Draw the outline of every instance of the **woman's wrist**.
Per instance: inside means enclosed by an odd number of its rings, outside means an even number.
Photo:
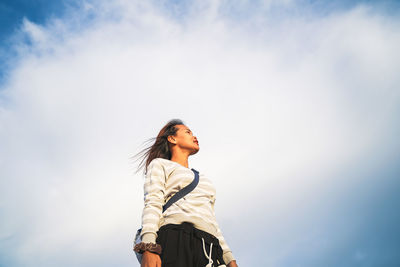
[[[157,235],[155,233],[151,232],[147,232],[143,234],[141,238],[141,242],[148,243],[157,243],[156,241]]]
[[[136,244],[134,247],[134,251],[141,254],[146,251],[148,251],[160,255],[162,251],[161,245],[153,243],[148,243],[143,242]]]

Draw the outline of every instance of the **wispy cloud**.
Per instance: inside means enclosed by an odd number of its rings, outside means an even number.
[[[142,204],[142,180],[139,174],[134,175],[129,157],[138,152],[143,141],[155,135],[170,118],[182,118],[199,138],[201,150],[189,163],[214,180],[217,190],[217,217],[240,266],[333,266],[371,266],[394,265],[400,261],[395,251],[398,247],[387,233],[387,228],[400,235],[395,223],[400,217],[396,210],[386,209],[397,199],[394,188],[398,188],[399,114],[400,57],[397,51],[400,45],[399,18],[376,10],[372,4],[356,5],[319,15],[311,5],[305,7],[294,1],[261,1],[257,4],[247,1],[204,1],[175,3],[167,1],[87,1],[61,18],[55,18],[39,26],[26,18],[21,29],[23,36],[13,44],[19,53],[9,77],[0,91],[0,214],[0,266],[135,266],[136,260],[131,248],[134,231],[139,227]],[[377,248],[385,248],[386,254],[382,257]]]

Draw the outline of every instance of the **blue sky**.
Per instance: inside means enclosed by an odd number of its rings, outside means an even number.
[[[0,5],[1,18],[0,151],[0,266],[138,266],[131,247],[135,231],[139,228],[142,203],[142,178],[129,158],[143,148],[142,142],[156,135],[163,125],[172,118],[182,118],[200,140],[200,152],[190,158],[189,165],[206,174],[215,184],[217,191],[216,213],[221,229],[240,266],[293,267],[309,267],[400,266],[400,214],[398,210],[400,182],[399,154],[400,60],[399,1],[206,1],[100,1],[3,1]]]
[[[0,4],[1,25],[0,32],[0,39],[3,40],[7,39],[16,30],[21,26],[23,17],[25,17],[38,24],[44,24],[51,17],[61,17],[68,8],[79,8],[79,2],[75,0],[71,1],[55,0],[56,1],[40,0],[34,0],[30,1],[24,0],[17,0],[13,1],[9,0],[3,0]],[[395,15],[400,5],[397,1],[384,0],[382,1],[364,0],[346,1],[342,0],[334,1],[314,1],[305,0],[300,1],[302,9],[311,9],[325,14],[342,9],[348,9],[360,4],[374,4],[376,8],[382,9],[388,14]],[[164,8],[171,10],[177,10],[174,15],[178,17],[183,15],[190,1],[181,1],[172,0],[168,1],[158,1],[158,3],[163,3]],[[236,9],[236,14],[245,13],[245,10],[237,10],[233,5],[231,11]],[[261,1],[251,1],[250,6],[256,6]],[[279,4],[275,6],[279,8]]]
[[[13,59],[18,56],[15,50],[15,44],[22,40],[18,37],[21,27],[22,27],[24,18],[37,24],[44,25],[52,18],[57,17],[62,17],[69,10],[80,7],[77,6],[78,1],[73,0],[69,1],[57,0],[53,1],[43,0],[34,0],[30,1],[24,0],[16,0],[14,1],[4,0],[0,2],[0,50],[1,65],[0,63],[0,83],[5,79],[5,74],[12,63]]]
[[[37,24],[42,25],[46,24],[51,18],[64,16],[66,12],[76,9],[80,7],[79,3],[84,1],[71,0],[73,1],[57,0],[52,1],[44,0],[17,0],[13,1],[9,0],[4,0],[0,2],[0,41],[0,55],[2,63],[0,67],[0,82],[2,82],[9,66],[5,61],[12,61],[16,53],[12,46],[15,45],[15,35],[17,35],[25,18]],[[296,9],[285,8],[278,4],[271,4],[276,10],[269,12],[269,16],[277,16],[280,18],[287,16],[292,12],[303,14],[310,12],[314,15],[324,16],[330,13],[352,8],[360,4],[369,4],[380,10],[389,16],[396,16],[400,7],[399,1],[385,0],[380,1],[366,0],[357,0],[347,1],[343,0],[329,1],[316,1],[302,0],[297,2],[298,4]],[[191,1],[182,1],[171,0],[167,1],[153,1],[176,19],[184,18],[187,14],[187,9]],[[228,4],[225,8],[225,14],[234,17],[238,20],[247,18],[253,11],[258,9],[260,1],[246,1],[246,8],[242,5]],[[86,1],[95,3],[97,1]]]
[[[17,28],[22,24],[22,18],[25,17],[32,21],[36,23],[42,24],[51,16],[58,16],[62,15],[65,8],[65,1],[45,1],[41,0],[29,1],[22,1],[18,0],[14,1],[9,1],[5,0],[1,2],[1,39],[3,39],[10,35]]]

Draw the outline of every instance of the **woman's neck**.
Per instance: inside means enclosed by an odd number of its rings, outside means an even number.
[[[172,156],[170,160],[178,163],[181,165],[187,167],[185,168],[189,168],[188,165],[188,157],[183,155],[179,156]]]

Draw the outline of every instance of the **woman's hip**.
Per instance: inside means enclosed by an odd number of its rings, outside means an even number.
[[[195,228],[193,224],[189,222],[184,222],[180,224],[167,224],[162,226],[157,233],[157,237],[156,242],[162,246],[162,253],[161,255],[163,267],[172,266],[176,267],[181,266],[187,267],[198,266],[203,267],[211,262],[215,263],[211,266],[218,266],[223,263],[222,254],[223,253],[218,240],[214,235],[199,229]]]

